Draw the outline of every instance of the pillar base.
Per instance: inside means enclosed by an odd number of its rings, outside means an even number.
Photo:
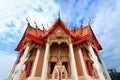
[[[95,79],[90,76],[80,76],[79,75],[78,80],[101,80],[99,79]]]
[[[99,79],[94,79],[90,76],[80,76],[79,75],[78,80],[101,80]],[[27,77],[29,78],[24,80],[41,80],[41,77]],[[53,80],[51,79],[45,79],[48,80]],[[71,79],[66,79],[68,80],[73,80]],[[56,80],[58,79],[53,79]],[[65,80],[65,79],[61,79],[64,80]]]
[[[89,76],[79,76],[78,79],[81,80],[91,80],[93,79]]]
[[[41,77],[28,77],[28,79],[26,80],[41,80]]]

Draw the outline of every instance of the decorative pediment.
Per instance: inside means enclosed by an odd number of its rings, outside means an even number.
[[[58,26],[51,35],[58,36],[56,37],[68,36],[64,30],[63,30],[61,26]]]
[[[69,41],[69,36],[60,25],[50,34],[52,35],[49,35],[49,39],[51,44],[54,43],[58,43],[60,45],[62,43],[68,43]]]

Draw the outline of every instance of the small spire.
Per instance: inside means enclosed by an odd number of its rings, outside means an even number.
[[[41,24],[43,27],[44,30],[44,26],[43,23]]]
[[[36,26],[37,29],[38,27],[35,19],[34,23]]]
[[[44,25],[42,24],[41,24],[43,27],[43,31],[45,34],[44,30],[45,31]]]
[[[48,28],[49,28],[48,24],[47,27]]]
[[[34,23],[36,26],[36,32],[38,38],[39,36],[38,31],[38,27],[35,19]]]
[[[74,28],[76,29],[76,25],[77,25],[75,22]]]
[[[75,32],[76,28],[76,23],[75,23],[73,32]]]
[[[90,19],[89,17],[88,26],[90,26],[91,21],[91,17]]]
[[[30,25],[28,18],[27,16],[26,20],[28,23],[26,24]]]
[[[58,17],[60,20],[60,9],[58,12]]]
[[[84,27],[83,26],[83,22],[82,20],[80,28]]]
[[[90,26],[91,18],[89,18],[88,25],[87,25],[89,28],[89,32],[92,32],[91,25]]]

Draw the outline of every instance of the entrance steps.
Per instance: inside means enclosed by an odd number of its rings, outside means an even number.
[[[32,78],[24,79],[26,78],[22,79],[13,79],[16,80],[42,80],[39,78]],[[101,80],[99,79],[95,79],[89,78],[89,80]],[[60,79],[63,80],[73,80],[71,79]],[[86,79],[78,79],[81,80],[88,80]],[[53,80],[53,79],[45,79],[48,80]],[[58,80],[59,79],[55,79],[54,80]]]
[[[53,79],[46,79],[49,80],[53,80]],[[67,80],[65,79],[60,79],[63,80]],[[73,80],[71,79],[66,79],[69,80]],[[59,79],[55,79],[54,80],[58,80]]]
[[[26,78],[20,78],[8,79],[11,80],[41,80],[41,77],[30,77]],[[80,78],[77,80],[101,80],[99,79],[94,78],[90,76],[85,77],[87,76],[81,76],[77,77]],[[65,79],[64,75],[63,77],[64,78],[60,80],[72,80],[73,80],[71,76],[69,75],[67,79]],[[45,80],[59,80],[57,78],[53,79],[51,78],[53,77],[49,77]],[[106,80],[106,79],[105,78],[105,80]]]

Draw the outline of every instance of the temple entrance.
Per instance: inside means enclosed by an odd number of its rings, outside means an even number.
[[[57,43],[53,43],[50,48],[50,53],[49,57],[50,55],[48,66],[48,78],[50,79],[54,79],[52,80],[56,79],[60,79],[58,80],[64,79],[68,79],[71,73],[71,72],[70,68],[71,69],[70,65],[69,52],[69,48],[67,44],[65,43],[61,43],[59,46]]]
[[[67,71],[64,65],[62,65],[62,63],[60,59],[59,60],[56,64],[53,70],[52,75],[52,80],[56,79],[60,80],[64,79],[67,80],[68,78]]]

